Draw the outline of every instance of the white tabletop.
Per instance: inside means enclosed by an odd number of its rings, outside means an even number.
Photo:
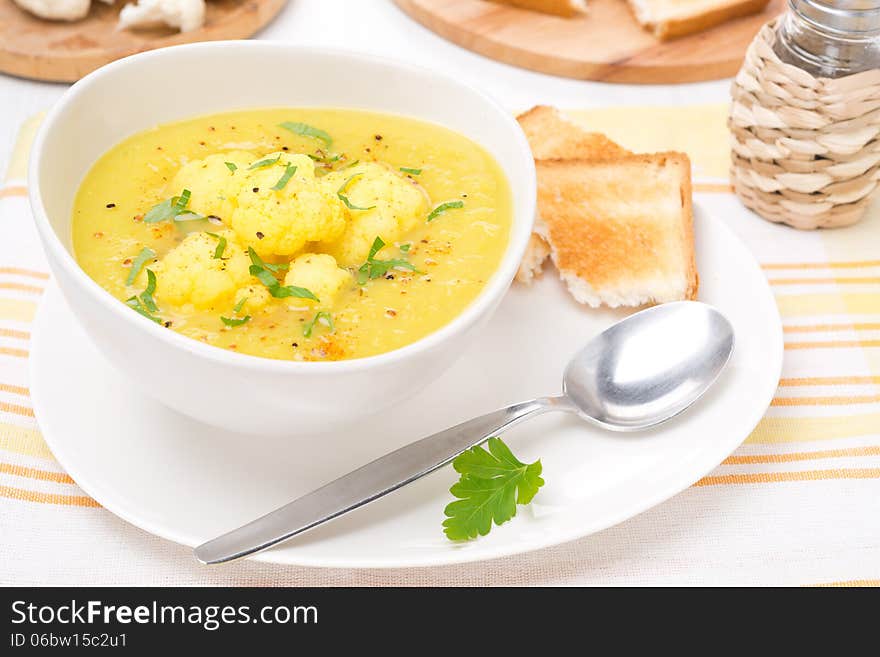
[[[279,16],[255,38],[343,48],[398,58],[451,73],[490,93],[513,110],[524,109],[538,103],[581,108],[597,106],[639,104],[643,105],[718,102],[728,99],[729,80],[683,85],[622,85],[579,81],[540,74],[495,62],[445,41],[408,17],[389,0],[290,0]],[[31,115],[47,109],[63,94],[69,85],[38,82],[0,75],[0,170],[4,170],[19,126]]]

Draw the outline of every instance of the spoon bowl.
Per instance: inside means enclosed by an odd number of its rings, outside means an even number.
[[[711,306],[697,302],[675,302],[649,308],[624,319],[592,339],[569,363],[564,374],[564,395],[574,406],[573,410],[582,418],[610,430],[633,431],[655,426],[682,412],[697,400],[719,376],[732,354],[734,343],[733,327],[721,313]]]

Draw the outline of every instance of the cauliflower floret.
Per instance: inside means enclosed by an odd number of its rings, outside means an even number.
[[[284,285],[292,285],[308,289],[320,299],[319,303],[309,299],[296,298],[290,297],[298,306],[328,308],[332,306],[336,298],[343,289],[352,282],[352,277],[349,271],[338,267],[336,261],[332,256],[325,254],[306,253],[299,256],[291,262],[284,281]]]
[[[151,25],[158,23],[164,23],[171,27],[178,28],[182,33],[200,28],[204,24],[205,16],[205,0],[138,0],[136,4],[128,4],[120,11],[118,29],[125,29],[136,26]]]
[[[242,172],[254,158],[253,154],[245,151],[232,151],[224,153],[209,155],[203,159],[193,160],[182,166],[165,189],[168,197],[180,194],[183,189],[190,189],[191,196],[187,209],[207,216],[212,215],[228,221],[234,208],[234,201],[240,187],[240,182],[243,177]],[[238,168],[232,172],[225,162],[233,163]]]
[[[235,307],[244,299],[245,300],[240,310],[242,314],[252,313],[265,307],[272,299],[271,295],[266,287],[260,283],[255,283],[241,288],[236,292],[234,301]]]
[[[429,200],[426,193],[417,183],[378,163],[363,163],[351,168],[329,174],[322,179],[322,183],[335,192],[349,179],[343,192],[352,205],[372,209],[363,211],[355,210],[351,211],[352,219],[342,237],[335,242],[324,240],[320,247],[333,255],[339,263],[345,266],[356,266],[364,262],[376,237],[380,237],[388,244],[399,239],[427,216],[429,209]]]
[[[83,18],[88,14],[90,6],[90,0],[15,0],[16,4],[35,15],[45,19],[54,20],[74,21]]]
[[[249,272],[250,260],[245,250],[235,242],[231,231],[223,231],[220,235],[228,240],[221,259],[214,256],[219,240],[205,232],[196,232],[188,234],[181,243],[166,254],[154,267],[157,278],[156,298],[158,302],[181,306],[192,304],[195,308],[206,309],[232,305],[238,288],[254,284]]]
[[[271,165],[244,170],[239,193],[229,223],[243,244],[254,248],[261,256],[278,255],[292,255],[302,250],[307,242],[336,240],[343,232],[347,223],[346,210],[334,191],[316,180],[313,162],[305,155],[292,155],[281,152],[262,156],[258,161],[279,159]],[[295,166],[297,170],[280,190],[273,189],[281,180],[288,165]]]

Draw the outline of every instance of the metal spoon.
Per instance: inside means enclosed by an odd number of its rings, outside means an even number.
[[[392,452],[264,516],[195,548],[195,556],[205,564],[226,562],[263,550],[362,506],[428,474],[452,461],[458,454],[531,417],[551,411],[568,411],[591,423],[612,431],[633,431],[654,426],[678,414],[695,402],[714,382],[731,356],[734,342],[733,328],[727,319],[713,307],[697,302],[676,302],[653,307],[631,315],[593,338],[570,362],[564,373],[563,395],[519,403],[460,424]]]

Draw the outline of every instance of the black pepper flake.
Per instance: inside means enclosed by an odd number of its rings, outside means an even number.
[[[255,193],[258,193],[259,191],[259,187],[255,187],[251,190]]]
[[[375,135],[375,139],[376,141],[380,141],[383,139],[382,135],[378,134]]]
[[[116,204],[114,203],[108,203],[107,205],[106,203],[106,208],[111,209],[116,207]]]
[[[203,141],[201,141],[200,140],[199,145],[204,146],[207,144]]]
[[[288,151],[290,147],[284,146],[282,148],[283,151]]]
[[[299,346],[298,343],[294,342],[292,343],[292,347],[297,348]]]
[[[385,278],[388,280],[394,280],[394,278],[395,278],[393,274],[387,274]]]
[[[257,231],[256,233],[256,237],[259,239],[263,239],[265,236],[263,232]]]
[[[163,323],[166,328],[170,328],[172,324],[172,322],[170,321],[167,321]]]

